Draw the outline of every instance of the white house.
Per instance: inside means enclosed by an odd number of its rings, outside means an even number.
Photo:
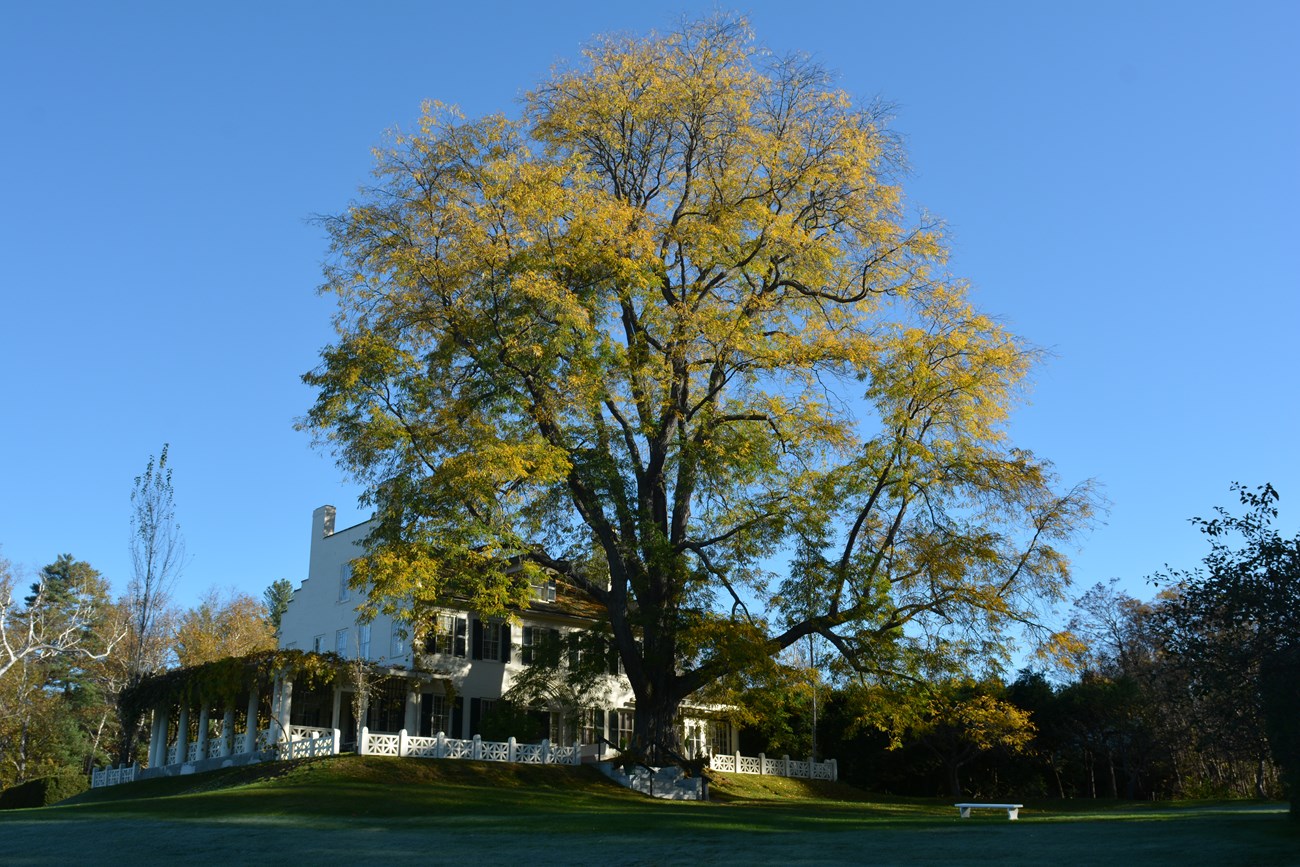
[[[424,647],[414,647],[404,625],[381,613],[369,624],[358,619],[359,592],[349,586],[350,563],[360,555],[371,522],[336,530],[334,507],[326,505],[313,512],[308,574],[281,618],[280,648],[308,651],[332,651],[347,659],[366,658],[387,674],[364,715],[370,732],[406,732],[413,736],[430,736],[442,732],[452,738],[471,738],[543,640],[592,629],[600,611],[577,589],[558,581],[537,588],[531,605],[512,622],[482,621],[472,612],[449,607],[441,614],[437,637]],[[541,712],[540,735],[560,743],[581,742],[585,757],[600,754],[602,739],[614,745],[629,742],[633,726],[633,694],[626,680],[614,669],[607,678],[598,706],[579,708],[577,714],[555,706]],[[288,715],[289,725],[340,728],[345,743],[355,739],[358,729],[347,685],[312,693],[294,689]],[[685,747],[693,755],[733,753],[736,745],[734,727],[699,710],[682,724]],[[535,733],[518,732],[521,741]]]

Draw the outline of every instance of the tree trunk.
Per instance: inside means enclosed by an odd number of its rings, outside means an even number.
[[[650,763],[659,766],[678,763],[683,754],[679,728],[680,710],[680,699],[673,699],[670,694],[653,690],[647,695],[637,695],[634,723],[633,748]]]
[[[138,738],[139,723],[140,717],[128,713],[123,709],[119,707],[118,715],[121,728],[117,764],[122,765],[131,764],[134,760],[133,756]]]
[[[953,762],[949,762],[947,766],[947,771],[949,790],[952,797],[957,798],[962,798],[962,790],[960,782],[959,773],[960,764]]]
[[[108,712],[101,713],[101,718],[95,732],[89,752],[83,763],[83,774],[90,775],[93,770],[96,756],[102,737],[104,728],[107,722]]]

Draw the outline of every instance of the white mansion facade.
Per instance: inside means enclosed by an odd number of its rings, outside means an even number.
[[[441,732],[452,738],[471,738],[480,733],[481,724],[526,665],[544,637],[552,639],[591,629],[598,614],[589,599],[560,581],[538,589],[531,604],[511,622],[481,620],[472,612],[449,607],[440,613],[436,640],[415,648],[405,625],[382,613],[366,624],[358,617],[359,592],[349,586],[351,561],[360,556],[372,522],[336,530],[334,507],[326,505],[313,511],[308,574],[281,618],[280,648],[335,653],[350,660],[360,657],[372,662],[384,674],[364,713],[364,725],[372,732],[407,732],[410,736],[429,737]],[[634,699],[628,682],[613,668],[592,707],[537,709],[538,732],[512,732],[521,742],[537,736],[559,743],[582,743],[584,759],[603,754],[602,740],[616,745],[628,742],[632,734]],[[292,725],[338,728],[345,743],[355,740],[360,727],[353,713],[350,687],[343,684],[313,693],[294,689],[287,722]],[[730,754],[737,748],[734,727],[698,711],[683,723],[683,742],[691,755]]]

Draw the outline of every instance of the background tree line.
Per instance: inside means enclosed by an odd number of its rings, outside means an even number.
[[[281,580],[270,586],[262,599],[231,590],[209,589],[194,607],[183,610],[163,600],[152,615],[151,629],[142,636],[132,628],[139,621],[129,592],[113,599],[108,580],[91,565],[65,553],[42,569],[21,596],[22,582],[8,563],[0,560],[0,597],[5,635],[10,638],[11,664],[0,676],[0,790],[46,776],[69,774],[88,776],[92,768],[139,759],[142,742],[137,732],[125,730],[118,706],[119,695],[142,675],[275,648],[275,630],[291,583]],[[60,645],[46,644],[20,656],[14,635],[25,635],[30,623],[47,634],[73,626]]]
[[[815,687],[822,685],[817,752],[838,759],[841,778],[871,789],[914,795],[1120,798],[1291,797],[1294,810],[1300,718],[1300,535],[1286,539],[1275,528],[1277,492],[1267,485],[1253,491],[1234,485],[1243,513],[1216,508],[1214,519],[1192,518],[1211,546],[1201,567],[1153,576],[1159,591],[1147,602],[1126,594],[1112,582],[1093,586],[1074,601],[1071,617],[1052,664],[1021,670],[1014,679],[949,675],[889,689],[846,680],[827,684],[802,660],[789,659],[736,693],[749,727],[741,743],[746,751],[803,756],[812,752],[811,703]]]
[[[209,589],[191,609],[174,606],[172,594],[185,562],[184,543],[176,513],[167,446],[149,459],[144,472],[134,479],[130,501],[130,548],[132,567],[124,592],[114,599],[109,580],[90,564],[63,553],[28,581],[0,559],[0,790],[46,776],[88,776],[92,768],[140,760],[142,728],[149,722],[124,709],[119,697],[146,677],[171,668],[192,666],[226,657],[274,649],[279,620],[293,592],[289,580],[274,582],[260,599],[230,590]]]

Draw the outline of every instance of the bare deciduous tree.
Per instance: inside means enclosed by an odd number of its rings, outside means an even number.
[[[164,445],[157,459],[150,455],[145,471],[134,479],[131,500],[130,545],[132,572],[126,595],[126,605],[129,618],[129,643],[126,664],[126,687],[133,687],[145,677],[163,668],[170,652],[167,632],[171,629],[173,619],[169,609],[171,592],[183,569],[185,546],[179,523],[176,519],[171,469],[168,465],[168,444]],[[128,761],[137,735],[137,720],[123,718],[121,761]]]
[[[33,587],[33,594],[25,608],[13,598],[14,582],[9,563],[0,558],[0,678],[16,665],[30,658],[54,654],[73,655],[88,659],[103,659],[125,635],[119,631],[106,635],[93,635],[90,628],[94,612],[88,601],[73,595],[71,608],[60,609],[54,617],[45,602],[47,587],[42,577]]]

